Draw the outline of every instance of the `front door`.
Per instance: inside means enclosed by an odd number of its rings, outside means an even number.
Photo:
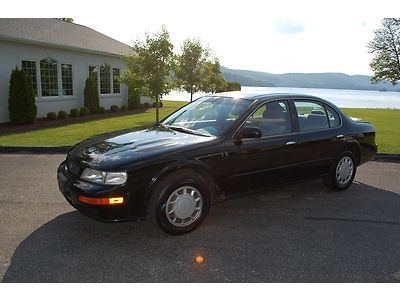
[[[289,106],[287,100],[276,100],[261,104],[241,127],[249,126],[260,128],[262,134],[261,138],[245,138],[238,140],[234,137],[226,142],[226,161],[225,165],[226,181],[226,189],[227,194],[255,190],[269,186],[277,185],[299,179],[295,167],[299,162],[296,149],[298,145],[297,135],[293,131],[293,124]]]

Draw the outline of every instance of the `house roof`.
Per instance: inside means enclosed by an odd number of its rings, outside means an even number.
[[[128,53],[130,48],[129,46],[112,38],[85,26],[55,19],[45,18],[0,18],[0,39],[49,46],[60,48],[64,48],[81,51],[112,55],[115,56]]]

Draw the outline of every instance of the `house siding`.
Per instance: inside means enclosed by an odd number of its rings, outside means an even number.
[[[38,108],[38,117],[46,117],[48,112],[57,112],[61,110],[69,112],[70,109],[82,107],[84,102],[84,91],[85,81],[88,75],[88,65],[94,65],[99,66],[105,64],[111,65],[111,73],[113,68],[119,68],[121,74],[126,67],[122,60],[118,57],[62,49],[0,40],[0,122],[9,122],[8,101],[9,81],[12,70],[16,67],[21,68],[21,60],[32,60],[36,61],[36,67],[40,69],[40,60],[47,58],[51,58],[57,61],[59,66],[58,70],[59,84],[59,96],[49,97],[43,97],[39,94],[36,98],[36,104]],[[61,84],[60,67],[62,63],[72,64],[73,82],[73,96],[61,96],[62,90]],[[100,106],[104,106],[107,110],[113,104],[120,105],[127,104],[127,87],[121,84],[120,94],[100,95]]]

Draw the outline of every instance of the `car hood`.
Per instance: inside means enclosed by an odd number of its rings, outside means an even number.
[[[158,127],[149,129],[134,131],[122,131],[98,136],[82,141],[71,148],[68,154],[68,158],[73,158],[83,166],[101,170],[119,169],[131,164],[157,158],[161,155],[178,151],[191,145],[206,142],[215,139],[215,137],[209,137],[184,133]]]

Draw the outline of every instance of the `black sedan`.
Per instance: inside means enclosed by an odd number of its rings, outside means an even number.
[[[288,183],[321,177],[328,187],[337,190],[344,190],[350,186],[356,173],[357,166],[372,159],[376,155],[375,132],[374,126],[365,121],[351,119],[331,103],[322,99],[306,95],[288,94],[246,94],[235,92],[204,96],[178,110],[151,128],[143,130],[128,130],[100,135],[80,142],[69,150],[66,159],[58,168],[59,188],[70,204],[87,216],[103,221],[142,220],[147,217],[159,224],[164,231],[171,234],[180,234],[188,232],[199,226],[206,216],[211,204],[218,199]]]

